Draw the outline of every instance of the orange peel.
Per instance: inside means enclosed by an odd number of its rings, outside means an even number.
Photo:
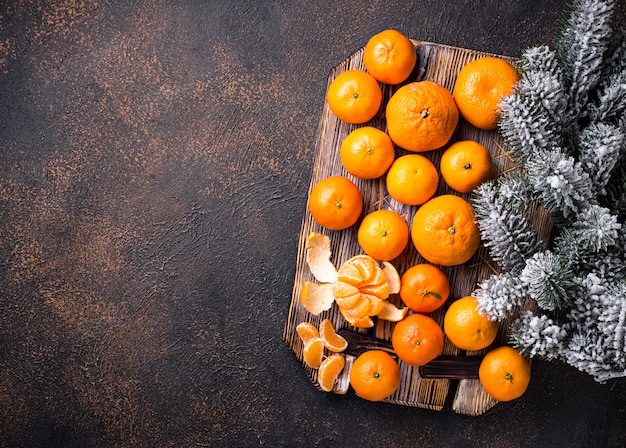
[[[320,284],[307,281],[303,283],[301,291],[301,302],[305,309],[314,315],[318,315],[325,311],[329,310],[334,302],[335,298],[333,291],[333,284],[328,283]]]
[[[337,281],[337,269],[330,259],[332,255],[331,244],[330,238],[324,234],[316,232],[311,232],[307,237],[305,249],[306,251],[306,261],[313,276],[321,283],[331,283]]]
[[[384,320],[393,322],[397,322],[401,320],[406,316],[408,311],[408,307],[399,308],[390,302],[384,300],[382,310],[378,314],[378,318]]]

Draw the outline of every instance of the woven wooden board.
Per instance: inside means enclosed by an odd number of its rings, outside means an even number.
[[[417,207],[400,204],[387,194],[384,177],[366,181],[358,179],[346,172],[340,161],[339,149],[344,138],[357,127],[370,125],[386,131],[384,112],[387,101],[399,86],[383,85],[383,104],[377,116],[364,125],[350,125],[336,118],[325,101],[321,119],[309,191],[320,180],[332,175],[342,175],[352,180],[362,191],[364,202],[363,214],[379,209],[392,209],[400,213],[410,224]],[[306,237],[312,231],[326,234],[331,238],[334,264],[338,267],[347,259],[362,252],[356,238],[358,224],[343,231],[330,231],[319,226],[305,209],[301,228],[292,297],[282,339],[291,348],[312,381],[317,387],[317,371],[308,367],[302,359],[302,343],[295,329],[298,324],[305,321],[318,325],[325,318],[331,319],[336,329],[349,327],[336,306],[318,316],[309,314],[300,303],[301,285],[306,281],[315,281],[306,263],[305,252]],[[467,415],[481,415],[498,403],[484,391],[477,379],[450,380],[446,379],[422,379],[418,369],[400,362],[402,380],[399,389],[384,401],[401,405],[440,410],[449,405],[454,412]],[[407,82],[426,79],[434,81],[452,91],[459,70],[468,62],[488,54],[434,43],[414,41],[419,62]],[[497,272],[482,245],[472,259],[463,265],[452,267],[441,267],[451,281],[451,295],[447,304],[458,298],[471,294],[477,282]],[[497,176],[516,168],[514,163],[503,150],[500,138],[496,131],[480,131],[461,119],[456,131],[448,145],[456,141],[468,139],[478,141],[490,150],[494,161]],[[363,69],[363,47],[333,69],[329,75],[327,87],[341,72],[355,68]],[[407,248],[393,263],[401,275],[410,266],[424,261],[410,242]],[[385,340],[390,340],[393,323],[377,320],[374,328],[360,331]],[[349,369],[354,358],[347,356],[346,366],[333,391],[342,395],[349,391]],[[438,167],[443,149],[422,153]],[[452,193],[469,200],[470,196],[454,192],[441,180],[436,194]],[[443,355],[465,355],[446,340]],[[494,345],[505,344],[508,324],[504,322]],[[430,314],[442,325],[445,308]],[[400,297],[393,294],[389,300],[399,306],[403,306]],[[400,148],[396,148],[396,156],[407,154]]]

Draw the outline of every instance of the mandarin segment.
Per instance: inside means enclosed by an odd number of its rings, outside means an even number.
[[[340,311],[345,320],[351,325],[357,328],[371,328],[374,326],[374,322],[370,316],[357,317],[353,315],[350,311],[340,308]]]
[[[331,320],[325,319],[320,323],[319,330],[319,336],[324,342],[326,347],[329,351],[337,353],[343,351],[347,348],[348,344],[347,340],[340,335],[336,333],[335,329]]]
[[[381,300],[384,300],[389,297],[390,291],[389,284],[385,275],[381,268],[376,264],[375,272],[375,276],[368,282],[364,284],[361,284],[360,289],[361,293],[369,294],[374,296]]]
[[[341,281],[336,281],[332,286],[333,293],[335,302],[337,303],[340,308],[351,308],[355,306],[359,300],[361,294],[358,288],[348,283]]]
[[[389,286],[389,294],[397,294],[400,292],[401,284],[401,278],[398,271],[393,264],[387,261],[382,261],[383,266],[382,271],[386,278],[387,282]]]
[[[369,282],[371,278],[376,275],[376,262],[372,257],[365,255],[358,255],[349,259],[341,265],[338,271],[338,280],[352,285],[358,287]]]
[[[302,322],[296,326],[296,331],[303,343],[304,344],[313,339],[321,337],[317,328],[312,324],[308,322]]]
[[[303,358],[306,364],[310,367],[315,369],[319,368],[323,360],[324,352],[325,347],[324,342],[321,338],[317,337],[310,340],[305,343],[303,349]]]
[[[333,354],[323,360],[319,368],[317,380],[321,390],[328,392],[332,391],[333,388],[337,379],[345,367],[345,357],[339,354]]]
[[[390,296],[390,286],[386,274],[378,261],[368,255],[357,255],[344,262],[338,270],[338,280],[334,285],[335,301],[338,305],[342,315],[351,325],[361,328],[369,328],[373,326],[373,321],[371,317],[378,315],[383,309],[385,300]]]

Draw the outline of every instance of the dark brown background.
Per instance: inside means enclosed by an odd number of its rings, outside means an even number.
[[[305,204],[328,71],[363,45],[373,33],[393,27],[413,38],[518,57],[522,48],[554,39],[565,2],[556,0],[420,1],[287,1],[4,0],[0,10],[0,447],[131,447],[266,446],[581,447],[625,445],[626,384],[623,380],[602,385],[566,366],[535,361],[531,386],[523,397],[477,418],[410,408],[318,392],[281,338],[291,293],[300,225]],[[626,24],[626,5],[618,0],[617,23]]]

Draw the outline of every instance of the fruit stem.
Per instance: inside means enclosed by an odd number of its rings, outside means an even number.
[[[455,228],[453,226],[449,226],[451,227],[448,227],[448,232],[451,234],[455,234]]]
[[[375,372],[374,371],[373,376],[375,379],[379,379],[380,377],[381,376],[379,372]]]
[[[464,165],[464,169],[467,170],[471,169],[472,167],[470,163],[468,163]]]
[[[425,110],[422,110],[421,114],[422,118],[427,118],[430,114],[430,113],[428,109],[423,109]]]
[[[513,375],[511,373],[507,372],[505,375],[505,379],[510,382],[512,382],[513,378]]]

